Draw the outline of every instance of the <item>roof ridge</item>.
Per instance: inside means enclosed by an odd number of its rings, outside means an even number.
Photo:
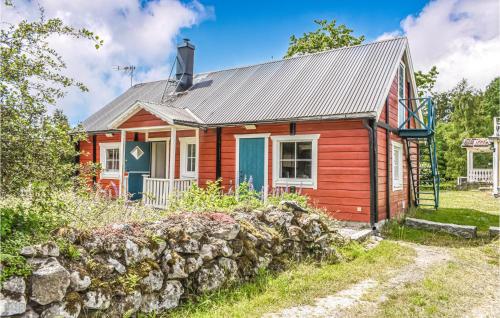
[[[323,54],[328,53],[334,51],[339,51],[359,47],[370,45],[373,45],[381,43],[390,41],[394,41],[408,38],[405,36],[400,36],[394,38],[376,41],[350,46],[341,47],[328,50],[304,54],[280,59],[263,62],[259,63],[233,67],[225,69],[210,71],[194,74],[194,76],[207,74],[220,72],[238,69],[248,68],[250,67],[263,65],[280,62],[295,59],[307,57],[315,55]]]
[[[246,68],[264,65],[290,60],[307,57],[315,55],[324,54],[331,52],[360,47],[382,43],[390,41],[394,41],[408,38],[405,36],[400,36],[398,37],[366,43],[350,46],[341,47],[323,51],[316,52],[293,56],[291,57],[274,60],[259,63],[240,66],[232,67],[225,69],[216,70],[212,71],[208,71],[194,74],[194,77],[202,75],[215,73]],[[138,83],[132,86],[133,87],[139,86],[143,84],[150,84],[158,82],[170,80],[170,78],[166,78],[160,80],[145,82]]]

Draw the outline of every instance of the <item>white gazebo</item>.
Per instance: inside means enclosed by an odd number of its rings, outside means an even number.
[[[467,183],[484,183],[493,184],[493,169],[489,168],[474,168],[474,153],[493,153],[492,142],[487,138],[465,138],[462,143],[462,147],[466,149],[467,153]]]

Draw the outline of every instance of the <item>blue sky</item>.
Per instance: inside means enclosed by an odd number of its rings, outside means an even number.
[[[66,74],[84,83],[90,89],[87,94],[73,88],[57,104],[68,116],[73,124],[80,122],[131,87],[129,78],[125,73],[114,71],[114,66],[136,65],[135,83],[165,79],[169,74],[176,50],[176,43],[187,37],[196,45],[195,72],[204,72],[257,63],[282,58],[288,46],[290,35],[301,36],[304,32],[316,30],[314,19],[334,19],[354,30],[356,35],[365,35],[367,42],[403,35],[408,37],[415,70],[427,71],[435,64],[440,72],[436,86],[437,90],[451,89],[461,78],[467,78],[473,86],[481,89],[500,73],[500,27],[499,22],[500,0],[421,0],[401,1],[383,0],[281,1],[177,0],[112,0],[100,1],[78,0],[65,1],[43,0],[17,0],[15,8],[2,8],[2,21],[16,23],[23,19],[34,20],[39,18],[38,4],[44,7],[46,17],[60,17],[66,24],[92,30],[104,40],[104,45],[97,51],[89,41],[55,37],[49,43],[64,59],[67,65]]]
[[[202,72],[261,62],[281,58],[287,50],[290,34],[300,35],[305,32],[315,30],[314,19],[337,19],[338,23],[343,23],[355,31],[356,35],[365,35],[368,41],[372,41],[385,32],[391,31],[398,28],[402,19],[411,14],[417,13],[423,8],[427,1],[353,1],[345,0],[323,1],[243,1],[211,0],[201,2],[205,5],[213,7],[215,15],[212,19],[208,19],[189,29],[183,29],[177,37],[178,41],[185,37],[189,38],[196,46],[196,72]]]

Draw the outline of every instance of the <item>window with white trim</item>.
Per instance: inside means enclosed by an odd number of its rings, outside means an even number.
[[[273,146],[273,186],[294,186],[312,188],[317,188],[317,141],[320,135],[313,135],[277,136],[272,136]]]
[[[180,146],[181,154],[180,152],[181,168],[181,176],[185,178],[197,178],[197,143],[195,137],[186,137],[182,138],[179,138],[180,142]]]
[[[404,99],[406,99],[405,81],[405,65],[401,62],[398,69],[398,127],[400,127],[405,122],[406,118],[406,112],[405,103]]]
[[[119,179],[120,149],[120,143],[99,143],[100,151],[101,175],[101,178],[108,179],[106,178],[113,179]]]
[[[403,153],[402,144],[397,142],[392,141],[392,174],[393,190],[401,190],[403,187]]]

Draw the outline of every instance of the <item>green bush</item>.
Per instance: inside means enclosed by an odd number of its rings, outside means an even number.
[[[178,197],[172,197],[170,202],[169,211],[208,212],[229,212],[233,210],[246,210],[260,208],[264,208],[266,204],[278,205],[283,200],[290,200],[295,201],[303,207],[307,207],[308,203],[308,198],[298,193],[281,192],[277,192],[272,195],[268,196],[267,201],[263,202],[262,194],[252,189],[248,182],[241,182],[234,192],[224,193],[221,185],[221,179],[214,182],[208,181],[204,188],[194,185],[187,191]]]
[[[202,188],[195,184],[187,191],[178,197],[172,197],[170,202],[169,209],[171,211],[207,212],[226,212],[238,208],[256,208],[261,206],[262,204],[259,193],[251,189],[248,183],[241,183],[237,188],[235,193],[224,193],[221,187],[221,179],[214,182],[208,181],[205,187]]]

